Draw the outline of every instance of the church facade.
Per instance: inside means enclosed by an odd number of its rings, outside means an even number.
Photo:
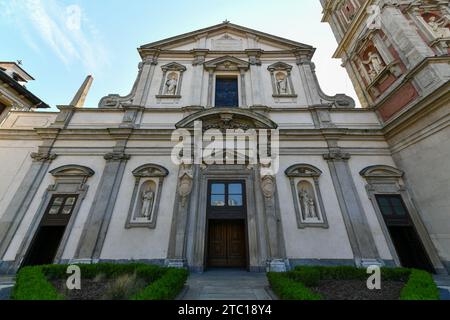
[[[45,263],[142,262],[187,268],[199,272],[215,267],[240,267],[253,272],[282,271],[301,264],[328,265],[396,265],[413,266],[437,272],[445,272],[445,265],[450,259],[448,248],[437,247],[409,185],[408,175],[397,165],[384,132],[384,122],[373,108],[356,108],[353,100],[344,94],[328,95],[321,90],[312,60],[315,49],[310,46],[226,22],[221,24],[142,46],[138,49],[142,59],[134,85],[127,97],[111,94],[100,100],[98,108],[85,108],[76,101],[53,112],[10,111],[0,125],[0,191],[0,272],[12,273],[22,266]],[[232,135],[232,140],[220,141],[222,134]],[[78,95],[82,99],[83,87]]]

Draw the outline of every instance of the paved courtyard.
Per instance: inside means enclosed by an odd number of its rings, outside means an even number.
[[[12,277],[0,276],[0,300],[9,300],[10,295],[13,287],[14,285],[14,278]]]
[[[188,288],[184,295],[180,298],[183,300],[272,300],[271,296],[266,289],[269,286],[265,273],[249,273],[245,271],[237,270],[224,270],[213,270],[200,274],[192,274],[188,280],[187,284]]]

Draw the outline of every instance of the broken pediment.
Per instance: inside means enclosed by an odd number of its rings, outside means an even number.
[[[275,129],[279,126],[268,118],[260,114],[258,114],[248,110],[233,108],[215,108],[199,112],[191,115],[185,118],[175,125],[178,128],[193,128],[196,122],[202,122],[202,127],[203,131],[211,129],[227,130],[228,129],[240,129],[244,130],[255,129]]]

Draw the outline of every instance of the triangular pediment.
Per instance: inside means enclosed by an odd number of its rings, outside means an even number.
[[[167,71],[182,71],[182,72],[186,71],[186,67],[176,62],[174,62],[161,66],[162,70]]]
[[[207,69],[213,69],[225,71],[230,71],[234,70],[245,69],[245,70],[249,68],[249,62],[230,56],[225,56],[223,57],[217,58],[209,61],[205,63],[204,67]]]
[[[268,69],[270,71],[287,70],[292,70],[293,66],[285,63],[283,62],[278,62],[269,66]]]
[[[242,51],[248,49],[258,49],[270,51],[300,49],[315,50],[311,46],[256,30],[226,22],[217,25],[172,37],[141,46],[140,51],[151,50],[166,50],[187,51],[195,49],[207,49],[213,51]],[[201,38],[207,39],[205,43],[199,44]]]

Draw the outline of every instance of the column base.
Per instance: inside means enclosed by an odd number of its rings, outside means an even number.
[[[67,264],[69,265],[82,264],[96,264],[100,262],[100,260],[98,259],[92,259],[86,258],[84,259],[72,259],[68,260]]]
[[[361,260],[357,262],[357,266],[363,268],[367,268],[371,266],[376,266],[381,267],[385,266],[385,264],[382,260],[374,259],[361,259]]]
[[[166,266],[172,268],[183,269],[186,267],[187,263],[188,262],[184,259],[167,259],[165,263]]]
[[[286,272],[288,269],[288,263],[286,260],[282,259],[272,259],[274,260],[269,260],[267,263],[267,271],[270,272],[278,272],[276,273]]]

